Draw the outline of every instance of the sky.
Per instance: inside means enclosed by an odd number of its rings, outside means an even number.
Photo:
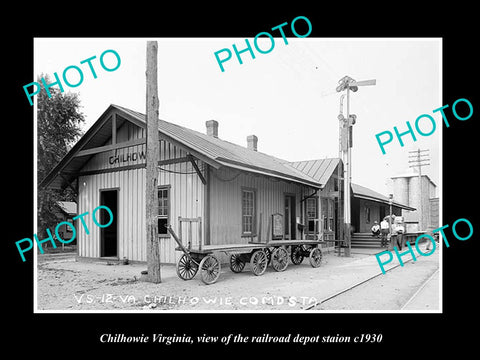
[[[442,106],[442,43],[440,38],[288,38],[288,45],[279,36],[272,51],[266,54],[259,53],[253,46],[253,39],[249,39],[255,55],[254,60],[248,51],[241,54],[243,64],[239,63],[233,52],[232,43],[240,50],[246,47],[245,38],[38,38],[34,42],[34,81],[42,72],[52,79],[55,71],[60,78],[66,66],[75,65],[82,69],[85,80],[77,87],[71,88],[63,84],[65,92],[78,92],[86,122],[84,126],[85,132],[111,104],[116,104],[145,114],[146,64],[146,40],[158,41],[158,58],[159,118],[205,133],[205,121],[215,118],[219,123],[219,138],[245,146],[247,136],[253,134],[258,137],[258,151],[290,161],[307,160],[338,156],[338,119],[341,93],[336,92],[338,81],[346,75],[356,80],[376,79],[376,85],[362,87],[350,96],[350,113],[357,115],[357,121],[353,128],[352,181],[386,195],[394,191],[390,177],[407,172],[409,151],[429,149],[430,165],[421,169],[437,186],[441,186],[441,142],[442,124],[441,115],[432,111]],[[386,155],[382,153],[374,135],[383,131],[392,131],[395,125],[401,133],[407,130],[407,120],[414,127],[416,118],[426,113],[436,119],[436,130],[431,136],[421,136],[416,132],[417,142],[407,135],[402,138],[406,146],[401,147],[397,139],[386,145]],[[101,67],[99,60],[101,53],[114,49],[122,60],[117,70],[108,72]],[[223,63],[225,71],[221,71],[213,53],[227,47],[233,54],[231,59]],[[97,57],[91,61],[97,75],[94,80],[88,65],[79,63],[93,56]],[[116,61],[112,54],[107,52],[104,59],[107,67],[115,67]],[[426,134],[432,127],[424,118],[418,125]],[[270,43],[267,37],[258,42],[260,49],[269,49]],[[70,70],[67,77],[72,84],[78,82],[75,72]]]

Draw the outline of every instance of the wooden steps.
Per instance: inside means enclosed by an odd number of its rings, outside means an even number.
[[[370,233],[354,233],[352,236],[351,240],[351,244],[352,248],[381,248],[381,237],[375,237]]]

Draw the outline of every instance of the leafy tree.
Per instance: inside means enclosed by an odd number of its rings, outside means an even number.
[[[50,92],[50,98],[44,88],[37,96],[37,133],[38,137],[37,158],[37,177],[39,184],[67,153],[69,149],[82,135],[81,124],[85,122],[84,116],[80,109],[80,100],[77,93],[63,93],[57,88],[51,87]],[[46,188],[38,190],[38,222],[37,235],[41,240],[47,237],[46,229],[49,228],[52,233],[58,222],[55,213],[59,210],[56,204],[57,201],[75,201],[76,197],[72,190],[68,187],[63,190],[58,190]],[[41,75],[37,80],[40,84],[40,78],[44,77],[47,84],[51,82],[48,76]]]

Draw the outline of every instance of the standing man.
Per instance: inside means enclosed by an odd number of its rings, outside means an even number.
[[[389,224],[385,217],[381,222],[380,224],[381,240],[381,247],[386,247],[387,245],[387,235],[389,232]]]
[[[389,232],[388,236],[389,242],[389,250],[393,251],[393,247],[397,245],[397,233],[395,229],[395,215],[393,214],[389,217],[388,222],[389,220]]]
[[[405,244],[405,240],[403,234],[405,231],[405,229],[403,221],[403,217],[399,216],[398,215],[395,219],[395,231],[397,234],[397,243],[399,250],[403,250],[402,249]]]

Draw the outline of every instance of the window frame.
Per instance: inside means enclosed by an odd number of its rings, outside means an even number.
[[[165,229],[166,233],[160,233],[160,229],[158,227],[158,220],[161,219],[166,219],[167,221],[167,226],[170,225],[171,215],[171,186],[169,185],[158,185],[157,188],[157,229],[158,237],[161,238],[166,238],[170,237],[170,233],[166,230]],[[159,200],[160,200],[159,193],[160,190],[167,190],[167,215],[160,215],[159,212],[160,207]]]
[[[320,201],[321,210],[320,215],[322,230],[325,233],[333,233],[336,231],[335,216],[335,200],[331,198],[327,197],[321,197],[321,203]]]
[[[312,196],[314,197],[307,198],[305,202],[305,211],[306,225],[305,230],[306,228],[306,234],[311,235],[317,235],[319,232],[319,227],[316,222],[317,219],[318,221],[319,211],[319,197],[317,196]],[[310,202],[314,201],[315,207],[315,213],[314,217],[310,217],[308,209],[309,203]],[[312,232],[309,228],[309,224],[310,220],[314,222],[314,229]]]
[[[256,236],[257,209],[257,191],[255,188],[243,187],[241,189],[240,205],[241,209],[241,217],[240,221],[241,231],[241,236],[247,236],[249,237]],[[249,192],[253,194],[253,204],[252,208],[253,214],[251,215],[246,215],[244,212],[244,205],[243,201],[244,197],[244,192]],[[245,231],[244,226],[244,217],[251,216],[252,222],[252,228],[251,232]]]
[[[334,232],[335,232],[335,223],[334,219],[335,209],[335,204],[334,199],[328,199],[327,203],[328,209],[328,223],[329,231]]]

